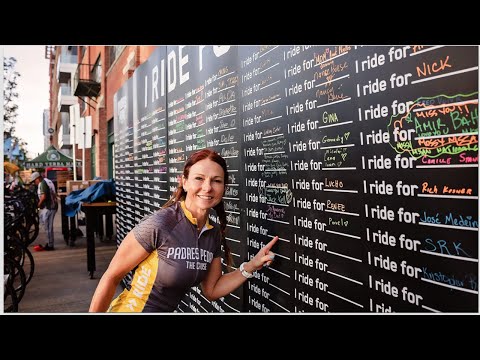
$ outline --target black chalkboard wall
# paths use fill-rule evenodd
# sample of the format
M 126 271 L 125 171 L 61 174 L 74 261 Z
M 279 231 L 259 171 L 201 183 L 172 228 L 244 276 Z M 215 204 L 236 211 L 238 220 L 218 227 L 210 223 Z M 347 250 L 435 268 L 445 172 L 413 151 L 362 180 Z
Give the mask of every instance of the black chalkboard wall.
M 213 302 L 207 301 L 198 287 L 192 288 L 177 309 L 182 312 L 478 312 L 478 47 L 474 46 L 185 46 L 169 46 L 158 48 L 115 95 L 115 166 L 117 186 L 117 243 L 145 216 L 159 208 L 175 188 L 185 160 L 192 152 L 207 147 L 214 149 L 227 159 L 229 170 L 228 187 L 224 198 L 228 215 L 228 242 L 233 252 L 236 266 L 253 255 L 275 235 L 279 235 L 275 262 L 232 294 Z M 131 275 L 123 281 L 128 286 Z

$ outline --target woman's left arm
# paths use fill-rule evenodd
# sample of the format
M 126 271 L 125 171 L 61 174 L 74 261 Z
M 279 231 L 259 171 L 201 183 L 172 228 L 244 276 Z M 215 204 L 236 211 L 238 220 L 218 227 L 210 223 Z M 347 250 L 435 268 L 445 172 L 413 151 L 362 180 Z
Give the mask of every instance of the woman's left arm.
M 213 259 L 209 267 L 206 277 L 201 284 L 203 293 L 207 298 L 209 300 L 214 300 L 227 295 L 232 292 L 244 283 L 248 279 L 242 275 L 240 269 L 222 275 L 221 258 L 218 257 Z M 244 270 L 251 273 L 262 268 L 266 265 L 270 265 L 273 260 L 275 255 L 271 250 L 273 246 L 278 240 L 278 236 L 276 236 L 255 255 L 250 261 L 245 263 Z

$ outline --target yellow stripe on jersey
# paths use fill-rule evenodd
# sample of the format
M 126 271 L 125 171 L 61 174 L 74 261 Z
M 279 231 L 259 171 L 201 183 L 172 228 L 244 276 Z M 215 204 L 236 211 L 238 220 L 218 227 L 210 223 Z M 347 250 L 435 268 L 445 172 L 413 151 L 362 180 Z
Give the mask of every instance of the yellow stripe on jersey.
M 115 299 L 112 302 L 107 312 L 142 312 L 150 294 L 158 271 L 158 255 L 157 251 L 153 251 L 145 260 L 141 262 L 135 272 L 134 278 L 133 278 L 130 291 L 126 289 Z

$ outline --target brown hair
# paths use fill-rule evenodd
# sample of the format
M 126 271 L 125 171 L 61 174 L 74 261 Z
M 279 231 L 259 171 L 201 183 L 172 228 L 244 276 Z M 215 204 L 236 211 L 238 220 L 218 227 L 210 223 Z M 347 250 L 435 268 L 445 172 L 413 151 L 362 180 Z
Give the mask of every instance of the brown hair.
M 202 160 L 207 159 L 217 163 L 222 167 L 224 174 L 224 179 L 225 187 L 228 180 L 228 174 L 227 165 L 225 159 L 216 152 L 210 149 L 203 149 L 190 155 L 184 166 L 183 177 L 188 178 L 190 169 L 193 165 Z M 230 271 L 233 263 L 231 252 L 226 242 L 226 228 L 227 222 L 226 213 L 224 207 L 223 199 L 213 208 L 216 212 L 220 221 L 221 237 L 221 242 L 224 250 L 227 267 L 227 271 Z M 163 209 L 174 204 L 186 198 L 186 192 L 183 188 L 182 181 L 179 181 L 176 191 L 172 196 L 162 207 Z

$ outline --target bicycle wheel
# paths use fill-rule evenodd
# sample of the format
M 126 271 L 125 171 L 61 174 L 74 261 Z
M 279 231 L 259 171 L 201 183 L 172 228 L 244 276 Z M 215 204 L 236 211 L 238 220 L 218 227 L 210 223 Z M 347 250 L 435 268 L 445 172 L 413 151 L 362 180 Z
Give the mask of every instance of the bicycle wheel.
M 4 277 L 4 313 L 11 312 L 18 312 L 18 300 L 16 294 L 16 293 L 13 288 L 13 278 L 9 274 L 5 274 Z
M 8 256 L 4 256 L 4 275 L 9 275 L 12 277 L 12 281 L 13 289 L 15 292 L 19 303 L 23 297 L 25 292 L 26 284 L 26 278 L 25 273 L 21 265 L 13 258 L 7 255 Z

